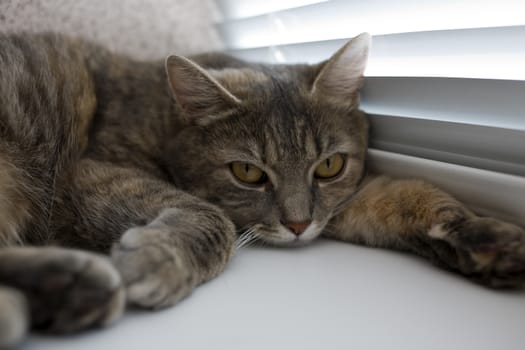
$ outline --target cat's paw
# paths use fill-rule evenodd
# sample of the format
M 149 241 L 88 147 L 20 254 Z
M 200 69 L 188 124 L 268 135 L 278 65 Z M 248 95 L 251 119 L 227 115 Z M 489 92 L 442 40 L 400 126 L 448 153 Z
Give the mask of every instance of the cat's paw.
M 106 257 L 83 251 L 50 247 L 37 248 L 33 247 L 17 247 L 3 250 L 0 254 L 0 280 L 25 294 L 29 305 L 32 327 L 52 332 L 71 332 L 90 327 L 105 325 L 117 319 L 122 314 L 125 304 L 124 290 L 119 273 Z
M 465 220 L 458 220 L 449 224 L 436 225 L 428 233 L 433 239 L 446 241 L 455 251 L 457 255 L 456 267 L 464 274 L 484 284 L 494 287 L 517 287 L 525 285 L 525 230 L 515 225 L 490 218 L 476 218 Z
M 171 306 L 189 294 L 195 287 L 197 283 L 196 275 L 183 258 L 183 254 L 173 243 L 171 239 L 172 233 L 165 227 L 153 227 L 147 226 L 133 228 L 127 231 L 122 237 L 120 242 L 113 247 L 111 256 L 122 276 L 126 285 L 128 302 L 141 307 L 158 309 Z

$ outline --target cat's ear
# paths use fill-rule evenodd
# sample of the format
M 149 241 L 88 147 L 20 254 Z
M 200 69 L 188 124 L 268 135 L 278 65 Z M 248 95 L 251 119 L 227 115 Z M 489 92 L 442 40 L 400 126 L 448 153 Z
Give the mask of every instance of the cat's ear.
M 351 106 L 358 104 L 359 92 L 363 79 L 363 74 L 365 69 L 369 51 L 371 39 L 369 33 L 363 33 L 351 40 L 340 49 L 327 61 L 323 65 L 315 79 L 311 90 L 312 94 L 318 97 L 329 100 L 340 105 Z
M 224 87 L 201 67 L 192 61 L 184 57 L 175 55 L 171 55 L 166 60 L 166 69 L 170 86 L 175 98 L 176 102 L 183 112 L 186 119 L 190 122 L 197 124 L 206 124 L 212 121 L 220 118 L 239 105 L 241 101 Z

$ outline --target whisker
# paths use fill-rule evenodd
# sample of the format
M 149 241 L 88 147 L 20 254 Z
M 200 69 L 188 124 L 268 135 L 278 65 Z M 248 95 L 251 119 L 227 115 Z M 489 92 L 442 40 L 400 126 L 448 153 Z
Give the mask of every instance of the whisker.
M 250 229 L 253 225 L 253 224 L 249 223 L 251 224 L 247 224 L 244 226 L 236 229 L 236 230 L 239 236 L 240 236 Z
M 240 247 L 247 238 L 248 234 L 248 231 L 244 232 L 239 236 L 235 242 L 235 245 L 237 249 Z
M 237 250 L 241 248 L 247 244 L 248 242 L 252 240 L 255 233 L 255 229 L 256 228 L 252 227 L 243 232 L 238 238 L 235 243 L 235 246 Z
M 256 224 L 254 224 L 249 228 L 247 229 L 242 233 L 241 234 L 236 242 L 236 249 L 238 250 L 245 247 L 249 246 L 254 243 L 261 240 L 261 236 L 259 232 L 258 232 L 260 225 Z
M 243 247 L 247 247 L 251 245 L 260 240 L 260 237 L 254 230 L 253 234 L 249 240 L 245 243 Z

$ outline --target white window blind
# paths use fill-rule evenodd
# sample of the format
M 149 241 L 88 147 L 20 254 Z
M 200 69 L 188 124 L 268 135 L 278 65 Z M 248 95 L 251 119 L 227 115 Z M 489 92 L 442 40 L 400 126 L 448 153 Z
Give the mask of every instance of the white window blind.
M 273 63 L 318 62 L 329 57 L 350 38 L 364 31 L 372 34 L 372 46 L 361 99 L 361 108 L 370 114 L 372 128 L 370 158 L 375 169 L 397 176 L 423 177 L 451 192 L 482 214 L 494 215 L 525 225 L 523 202 L 525 195 L 525 0 L 502 0 L 498 1 L 472 0 L 345 0 L 318 1 L 312 0 L 216 0 L 224 17 L 219 26 L 229 52 L 245 60 Z

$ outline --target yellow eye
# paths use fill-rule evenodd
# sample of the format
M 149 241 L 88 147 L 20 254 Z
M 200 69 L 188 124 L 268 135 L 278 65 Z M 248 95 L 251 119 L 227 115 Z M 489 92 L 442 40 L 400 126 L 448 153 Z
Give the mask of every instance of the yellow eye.
M 344 157 L 340 154 L 335 154 L 330 157 L 322 161 L 317 167 L 314 174 L 317 179 L 324 180 L 329 179 L 334 177 L 338 175 L 342 171 L 344 164 Z
M 249 163 L 243 162 L 232 162 L 230 166 L 233 174 L 239 181 L 249 184 L 263 184 L 266 180 L 266 174 L 262 170 L 255 166 Z

